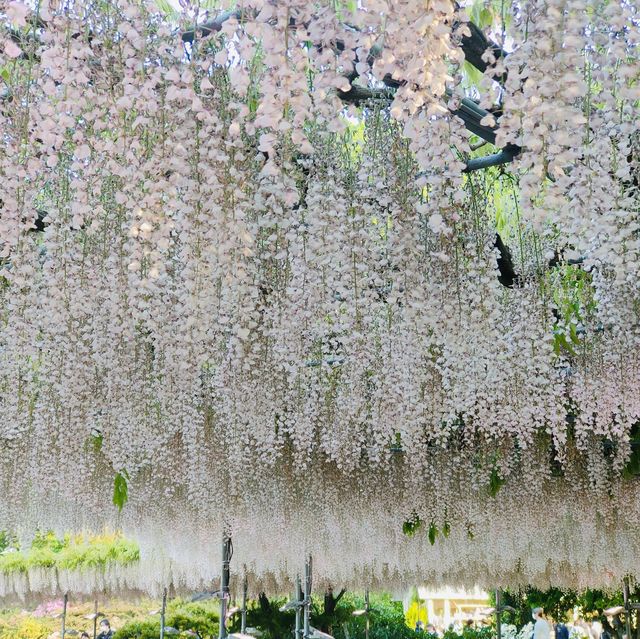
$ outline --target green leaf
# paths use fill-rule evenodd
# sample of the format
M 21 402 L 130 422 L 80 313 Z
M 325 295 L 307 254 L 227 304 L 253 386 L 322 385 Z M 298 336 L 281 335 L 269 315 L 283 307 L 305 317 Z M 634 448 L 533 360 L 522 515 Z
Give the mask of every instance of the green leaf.
M 168 0 L 156 0 L 156 5 L 160 11 L 166 15 L 167 17 L 175 20 L 179 17 L 179 13 L 171 4 Z
M 480 19 L 480 14 L 483 8 L 483 3 L 478 0 L 475 0 L 472 5 L 469 11 L 470 16 L 471 20 L 477 26 L 481 26 L 479 25 Z
M 494 464 L 490 477 L 488 489 L 489 494 L 491 497 L 495 497 L 499 491 L 506 482 L 506 480 L 499 475 L 498 471 L 496 466 Z
M 0 69 L 0 77 L 7 83 L 9 83 L 10 77 L 10 73 L 8 67 L 4 67 Z
M 101 451 L 103 443 L 103 436 L 102 434 L 98 434 L 96 435 L 92 435 L 92 444 L 94 453 L 98 453 Z
M 479 18 L 479 22 L 478 26 L 481 28 L 490 27 L 493 23 L 493 13 L 489 9 L 485 7 L 480 11 Z
M 412 519 L 404 522 L 402 528 L 404 534 L 410 537 L 414 535 L 418 531 L 422 525 L 422 520 L 415 513 Z
M 630 479 L 636 476 L 640 475 L 640 425 L 636 423 L 632 428 L 630 435 L 631 435 L 630 443 L 632 444 L 631 452 L 628 463 L 624 468 L 622 474 L 623 478 Z
M 450 534 L 451 530 L 450 523 L 446 520 L 443 525 L 442 531 L 443 537 L 448 538 Z
M 128 473 L 124 470 L 116 474 L 114 480 L 113 503 L 121 512 L 128 499 Z
M 555 354 L 559 355 L 563 350 L 573 356 L 576 354 L 574 350 L 570 344 L 567 340 L 565 335 L 562 329 L 558 329 L 554 334 L 554 342 L 553 349 Z
M 483 29 L 492 26 L 494 22 L 494 14 L 492 10 L 486 7 L 483 0 L 475 0 L 469 12 L 470 17 L 472 22 L 481 29 Z
M 431 545 L 434 545 L 439 531 L 435 524 L 432 522 L 430 525 L 428 533 L 428 538 Z
M 572 323 L 570 325 L 570 338 L 573 343 L 577 345 L 580 345 L 580 339 L 577 333 L 577 329 L 576 324 Z
M 484 76 L 478 69 L 465 60 L 462 66 L 463 76 L 464 77 L 463 84 L 465 88 L 475 87 L 479 89 L 482 80 Z

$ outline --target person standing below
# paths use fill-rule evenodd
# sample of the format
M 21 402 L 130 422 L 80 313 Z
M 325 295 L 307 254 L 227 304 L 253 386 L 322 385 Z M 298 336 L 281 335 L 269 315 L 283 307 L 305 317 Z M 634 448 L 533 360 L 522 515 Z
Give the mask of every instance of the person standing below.
M 96 639 L 112 639 L 113 637 L 114 631 L 111 629 L 109 621 L 106 618 L 101 620 L 100 624 L 100 628 L 101 632 L 98 634 Z
M 551 629 L 549 624 L 543 616 L 543 608 L 534 608 L 532 612 L 532 616 L 534 620 L 534 626 L 533 639 L 550 639 L 550 633 Z
M 555 639 L 569 639 L 569 631 L 567 627 L 564 623 L 558 623 L 555 627 Z M 610 639 L 612 638 L 607 638 Z
M 613 639 L 616 635 L 615 631 L 606 616 L 602 616 L 601 619 L 602 631 L 600 635 L 600 639 Z

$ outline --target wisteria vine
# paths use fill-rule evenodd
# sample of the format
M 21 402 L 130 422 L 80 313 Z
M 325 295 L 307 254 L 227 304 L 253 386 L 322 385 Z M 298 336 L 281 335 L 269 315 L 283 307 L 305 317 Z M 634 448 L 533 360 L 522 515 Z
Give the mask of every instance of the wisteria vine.
M 177 17 L 169 17 L 148 1 L 0 1 L 0 523 L 27 536 L 37 527 L 98 527 L 116 522 L 182 568 L 204 580 L 223 526 L 233 531 L 239 554 L 258 576 L 285 574 L 295 558 L 313 550 L 320 574 L 353 582 L 397 581 L 418 573 L 449 582 L 607 584 L 639 569 L 640 490 L 633 475 L 640 416 L 639 229 L 640 11 L 628 0 L 522 0 L 502 3 L 503 14 L 485 34 L 497 43 L 482 55 L 482 80 L 469 89 L 464 43 L 473 26 L 465 9 L 448 0 L 363 0 L 357 3 L 243 0 L 229 10 L 204 11 L 194 2 Z M 460 105 L 483 116 L 480 123 L 515 160 L 505 168 L 469 173 L 469 161 L 485 151 L 467 129 Z M 401 530 L 406 521 L 425 522 L 410 539 Z

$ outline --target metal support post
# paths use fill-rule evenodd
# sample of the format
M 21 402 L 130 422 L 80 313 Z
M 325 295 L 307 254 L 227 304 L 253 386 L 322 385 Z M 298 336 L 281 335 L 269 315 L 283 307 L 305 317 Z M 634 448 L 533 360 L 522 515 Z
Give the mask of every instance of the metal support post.
M 302 614 L 301 606 L 297 605 L 295 609 L 295 630 L 294 639 L 303 639 Z M 304 596 L 302 588 L 301 580 L 299 575 L 297 575 L 296 580 L 296 592 L 295 596 L 298 603 L 304 601 Z
M 65 639 L 66 631 L 66 617 L 68 601 L 68 593 L 65 592 L 63 600 L 63 610 L 61 620 L 61 635 L 62 639 Z
M 310 639 L 310 617 L 311 603 L 312 581 L 312 557 L 310 555 L 305 563 L 304 597 L 303 616 L 303 639 Z
M 365 624 L 365 639 L 369 639 L 369 630 L 370 624 L 369 615 L 370 607 L 369 592 L 368 588 L 365 592 L 365 612 L 366 610 L 365 617 L 366 615 Z
M 629 578 L 625 577 L 623 581 L 623 594 L 625 613 L 626 639 L 632 639 L 631 632 L 631 613 L 632 605 L 630 599 Z
M 223 538 L 222 549 L 222 568 L 220 594 L 220 611 L 219 634 L 219 639 L 226 639 L 228 634 L 226 626 L 227 606 L 230 597 L 229 590 L 230 571 L 231 549 L 231 538 L 225 534 Z
M 93 639 L 96 639 L 97 635 L 97 631 L 98 609 L 98 600 L 96 599 L 94 603 L 94 609 L 93 630 Z
M 246 566 L 245 571 L 243 582 L 242 608 L 241 611 L 241 634 L 246 634 L 247 608 L 247 599 L 248 585 L 248 581 L 246 573 Z
M 167 588 L 163 588 L 163 594 L 161 610 L 160 619 L 160 639 L 164 639 L 165 635 L 165 623 L 167 596 Z

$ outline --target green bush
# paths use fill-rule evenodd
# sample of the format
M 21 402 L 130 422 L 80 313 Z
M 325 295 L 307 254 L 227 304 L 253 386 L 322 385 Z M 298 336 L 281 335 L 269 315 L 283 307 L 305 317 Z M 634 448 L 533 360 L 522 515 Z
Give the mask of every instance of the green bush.
M 114 639 L 158 639 L 159 635 L 159 621 L 143 621 L 145 622 L 133 621 L 135 622 L 130 622 L 114 633 Z
M 536 607 L 542 607 L 546 615 L 557 621 L 567 621 L 574 608 L 578 607 L 586 620 L 599 619 L 604 609 L 622 604 L 623 596 L 621 591 L 606 592 L 598 590 L 586 590 L 582 592 L 552 588 L 543 591 L 530 586 L 517 591 L 503 590 L 503 603 L 511 606 L 517 610 L 515 614 L 506 613 L 503 617 L 504 622 L 512 623 L 519 628 L 531 621 L 531 610 Z M 632 600 L 637 600 L 640 596 L 640 588 L 636 588 L 631 591 Z
M 17 541 L 14 535 L 5 530 L 0 530 L 0 552 L 4 551 L 6 548 L 15 546 Z
M 47 625 L 38 620 L 31 618 L 22 618 L 24 619 L 8 620 L 0 619 L 0 636 L 3 639 L 47 639 L 51 632 Z
M 139 560 L 139 546 L 134 542 L 123 538 L 116 534 L 86 538 L 79 536 L 72 538 L 68 535 L 61 539 L 56 538 L 52 533 L 38 533 L 29 551 L 19 550 L 0 555 L 0 572 L 6 574 L 18 572 L 26 572 L 32 568 L 55 568 L 72 570 L 104 568 L 109 563 L 129 564 Z
M 283 639 L 291 637 L 291 632 L 294 627 L 295 614 L 293 610 L 282 612 L 278 609 L 288 601 L 283 597 L 269 599 L 266 597 L 262 596 L 257 600 L 248 603 L 247 620 L 247 626 L 260 629 L 263 633 L 262 639 Z M 240 623 L 238 616 L 232 619 L 230 627 L 233 631 L 239 631 Z
M 166 618 L 166 625 L 182 630 L 195 630 L 205 639 L 217 637 L 219 628 L 217 609 L 218 603 L 214 601 L 203 603 L 195 603 L 173 600 L 168 607 Z M 159 618 L 149 621 L 132 621 L 124 625 L 114 633 L 114 639 L 158 639 L 160 626 Z
M 376 595 L 372 594 L 370 600 L 371 609 L 370 616 L 370 628 L 369 635 L 370 639 L 416 639 L 416 634 L 414 630 L 408 627 L 401 602 L 392 600 L 390 596 L 386 594 Z M 365 617 L 353 617 L 350 613 L 354 610 L 364 608 L 364 598 L 347 594 L 339 605 L 343 605 L 350 609 L 349 617 L 345 624 L 350 639 L 365 639 Z M 344 624 L 334 629 L 336 639 L 347 639 Z
M 28 569 L 28 563 L 26 554 L 19 551 L 15 551 L 0 555 L 0 572 L 7 574 L 17 572 L 26 572 Z

